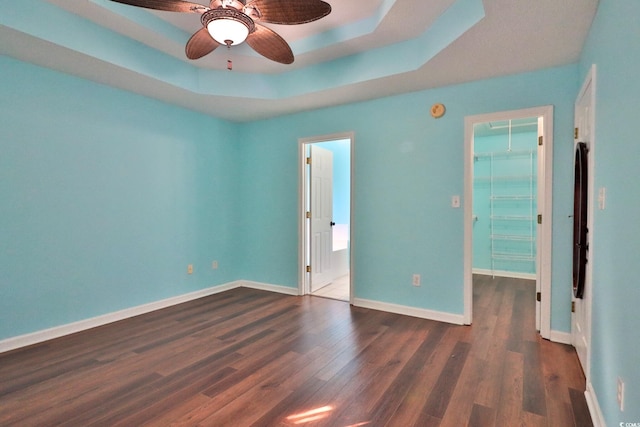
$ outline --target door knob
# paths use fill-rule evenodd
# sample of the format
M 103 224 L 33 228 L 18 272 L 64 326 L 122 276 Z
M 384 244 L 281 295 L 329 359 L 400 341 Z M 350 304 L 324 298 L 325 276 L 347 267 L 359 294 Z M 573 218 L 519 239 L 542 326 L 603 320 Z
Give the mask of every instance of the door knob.
M 331 220 L 330 224 L 332 227 L 336 225 L 336 223 L 332 221 Z

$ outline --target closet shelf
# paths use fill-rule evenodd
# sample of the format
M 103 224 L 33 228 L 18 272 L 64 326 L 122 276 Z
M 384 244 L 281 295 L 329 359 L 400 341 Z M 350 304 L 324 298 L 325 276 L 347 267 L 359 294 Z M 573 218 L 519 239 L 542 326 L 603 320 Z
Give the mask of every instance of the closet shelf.
M 506 253 L 494 253 L 491 258 L 495 260 L 508 261 L 516 261 L 531 262 L 535 260 L 535 257 L 531 255 L 516 254 Z
M 518 241 L 529 242 L 534 241 L 534 237 L 529 235 L 518 235 L 498 234 L 493 234 L 489 236 L 493 240 L 514 241 Z
M 490 218 L 492 220 L 516 221 L 533 221 L 533 216 L 508 215 L 491 215 Z
M 532 200 L 535 198 L 531 195 L 495 195 L 490 197 L 491 200 L 498 201 L 508 201 L 527 200 Z
M 512 268 L 518 270 L 524 267 L 520 264 L 511 266 L 507 263 L 530 263 L 535 262 L 535 208 L 537 180 L 535 175 L 534 160 L 538 149 L 511 151 L 511 139 L 509 139 L 509 151 L 476 153 L 473 161 L 489 161 L 483 165 L 484 172 L 487 176 L 482 175 L 474 177 L 474 181 L 489 191 L 488 198 L 490 211 L 489 220 L 489 236 L 491 256 L 491 270 L 495 271 L 496 263 L 500 263 L 501 268 L 506 266 L 508 271 Z
M 513 175 L 509 176 L 505 175 L 503 176 L 484 176 L 474 177 L 474 181 L 480 182 L 483 181 L 498 181 L 502 182 L 507 181 L 529 181 L 533 179 L 533 175 Z
M 494 159 L 504 157 L 509 158 L 507 157 L 520 156 L 529 156 L 537 152 L 533 150 L 517 150 L 515 151 L 488 152 L 484 153 L 474 153 L 474 157 L 476 160 L 481 159 Z

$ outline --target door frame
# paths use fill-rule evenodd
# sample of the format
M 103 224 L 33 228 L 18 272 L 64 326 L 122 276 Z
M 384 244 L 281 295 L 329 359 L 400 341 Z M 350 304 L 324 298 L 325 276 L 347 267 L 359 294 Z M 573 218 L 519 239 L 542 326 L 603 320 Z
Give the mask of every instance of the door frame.
M 298 238 L 299 242 L 298 249 L 298 295 L 310 295 L 310 273 L 306 272 L 307 260 L 309 256 L 309 222 L 306 217 L 306 201 L 309 196 L 307 185 L 309 169 L 306 162 L 307 152 L 307 146 L 311 144 L 346 139 L 350 140 L 350 196 L 349 239 L 350 243 L 349 250 L 349 303 L 353 305 L 354 293 L 354 250 L 355 246 L 353 228 L 354 230 L 354 196 L 355 192 L 354 177 L 355 153 L 355 136 L 354 131 L 302 138 L 298 138 L 298 163 L 299 167 L 298 204 L 298 217 L 299 227 Z
M 534 117 L 542 117 L 544 122 L 543 136 L 543 150 L 538 159 L 544 171 L 544 178 L 538 182 L 538 187 L 543 186 L 544 200 L 538 200 L 538 214 L 542 215 L 541 241 L 537 242 L 536 255 L 539 267 L 536 273 L 540 288 L 541 295 L 540 316 L 540 333 L 543 338 L 551 339 L 551 284 L 552 238 L 552 190 L 553 154 L 553 105 L 469 116 L 465 116 L 464 169 L 464 259 L 463 265 L 464 311 L 464 324 L 471 324 L 473 313 L 473 283 L 472 273 L 473 197 L 474 150 L 473 141 L 475 124 L 491 121 L 515 119 Z
M 590 104 L 589 118 L 590 126 L 588 146 L 588 159 L 587 196 L 588 200 L 587 215 L 587 223 L 588 233 L 587 237 L 588 247 L 588 254 L 586 267 L 583 300 L 586 322 L 585 326 L 586 348 L 586 354 L 585 367 L 580 361 L 586 380 L 588 390 L 591 377 L 590 373 L 592 318 L 593 271 L 594 259 L 594 217 L 596 203 L 600 203 L 596 197 L 595 184 L 595 135 L 596 125 L 595 121 L 596 97 L 596 65 L 593 64 L 587 74 L 576 99 L 574 106 L 574 126 L 578 127 L 577 107 L 580 100 L 584 97 L 587 90 L 591 91 L 589 100 Z M 571 313 L 571 344 L 575 346 L 574 313 Z M 580 138 L 573 140 L 574 156 L 576 145 Z M 576 300 L 572 291 L 572 301 Z

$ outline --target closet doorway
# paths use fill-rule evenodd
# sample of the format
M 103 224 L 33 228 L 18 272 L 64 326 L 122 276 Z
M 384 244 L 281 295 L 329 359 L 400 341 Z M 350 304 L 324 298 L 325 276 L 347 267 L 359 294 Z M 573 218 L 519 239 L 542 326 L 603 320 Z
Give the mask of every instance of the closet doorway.
M 552 106 L 467 117 L 465 121 L 465 286 L 465 322 L 471 324 L 472 318 L 473 274 L 494 277 L 502 277 L 535 281 L 536 291 L 536 329 L 547 339 L 550 334 L 550 251 L 543 248 L 550 247 L 551 231 Z
M 473 261 L 472 265 L 474 274 L 535 280 L 536 266 L 537 219 L 538 117 L 503 120 L 479 123 L 474 126 L 473 183 Z
M 301 139 L 300 144 L 300 270 L 299 293 L 351 302 L 352 296 L 351 245 L 351 193 L 352 181 L 351 177 L 353 145 L 353 133 Z

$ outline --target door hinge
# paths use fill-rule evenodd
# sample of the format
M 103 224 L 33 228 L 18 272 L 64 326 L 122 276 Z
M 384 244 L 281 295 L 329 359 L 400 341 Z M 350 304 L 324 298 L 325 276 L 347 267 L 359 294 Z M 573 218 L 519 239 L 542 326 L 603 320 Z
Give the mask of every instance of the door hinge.
M 575 127 L 577 128 L 574 128 L 574 139 L 578 139 L 579 135 L 579 128 Z
M 537 292 L 536 295 L 536 300 L 537 302 L 541 302 L 541 292 Z
M 311 213 L 312 212 L 308 211 L 306 213 L 306 218 L 309 219 L 311 218 Z
M 543 145 L 543 136 L 539 136 L 538 141 L 538 145 L 541 146 Z
M 572 301 L 571 304 L 571 312 L 574 313 L 575 313 L 575 301 Z
M 311 157 L 307 157 L 306 160 L 306 164 L 311 165 Z
M 306 266 L 306 271 L 307 273 L 311 273 L 311 266 Z
M 538 224 L 542 224 L 542 214 L 538 214 L 537 217 L 537 222 Z

